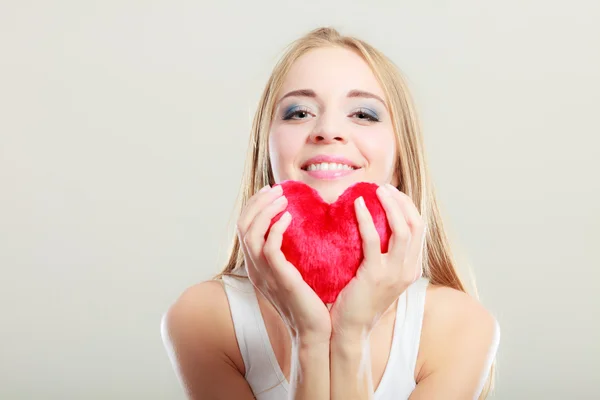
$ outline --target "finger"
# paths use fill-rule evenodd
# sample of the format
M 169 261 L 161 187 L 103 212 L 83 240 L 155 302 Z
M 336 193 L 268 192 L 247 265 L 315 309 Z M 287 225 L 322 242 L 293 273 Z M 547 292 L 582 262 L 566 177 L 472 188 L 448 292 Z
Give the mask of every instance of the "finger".
M 244 239 L 253 257 L 257 258 L 261 256 L 261 253 L 265 243 L 265 236 L 273 218 L 287 207 L 288 202 L 286 196 L 281 196 L 259 211 L 249 227 Z
M 290 270 L 284 267 L 289 264 L 281 249 L 283 239 L 283 235 L 291 223 L 292 217 L 290 213 L 286 211 L 276 223 L 272 226 L 267 239 L 263 248 L 263 253 L 266 260 L 275 274 L 276 274 L 280 277 L 290 277 Z M 281 282 L 285 286 L 287 282 Z M 290 269 L 295 270 L 295 267 Z M 295 275 L 299 275 L 299 271 L 298 273 Z
M 257 272 L 255 264 L 245 244 L 241 239 L 240 241 L 240 247 L 244 256 L 244 262 L 247 273 L 249 278 L 252 283 L 256 286 L 257 283 L 255 278 L 259 276 L 258 272 Z
M 244 238 L 239 230 L 238 230 L 237 234 L 238 236 L 240 249 L 242 252 L 244 259 L 244 266 L 247 272 L 249 278 L 251 282 L 256 283 L 255 278 L 259 275 L 256 269 L 256 264 L 251 255 L 247 245 L 245 242 Z
M 411 231 L 411 239 L 408 244 L 406 255 L 406 264 L 416 267 L 416 271 L 407 271 L 408 275 L 414 273 L 415 279 L 420 276 L 422 268 L 422 256 L 425 240 L 426 226 L 420 214 L 411 198 L 394 187 L 390 185 L 387 185 L 390 192 L 401 208 Z
M 401 208 L 411 232 L 411 235 L 419 237 L 424 233 L 424 225 L 423 220 L 413 201 L 410 197 L 393 186 L 389 184 L 386 185 L 392 197 L 397 201 Z
M 392 264 L 401 266 L 405 258 L 408 244 L 411 236 L 411 233 L 406 221 L 405 217 L 399 204 L 392 196 L 389 189 L 384 186 L 380 186 L 376 192 L 385 211 L 392 233 L 388 250 L 388 254 L 392 260 Z
M 425 242 L 425 238 L 423 234 L 422 236 L 415 237 L 409 244 L 409 248 L 407 252 L 406 263 L 405 265 L 414 267 L 414 270 L 407 270 L 406 272 L 413 280 L 413 281 L 421 277 L 423 268 L 423 254 Z
M 267 205 L 275 200 L 283 194 L 283 188 L 279 185 L 272 188 L 267 186 L 252 197 L 246 205 L 237 222 L 237 228 L 244 236 L 250 225 L 260 211 Z
M 371 261 L 377 261 L 381 256 L 381 245 L 380 238 L 373 221 L 372 217 L 365 204 L 363 196 L 361 196 L 354 201 L 355 211 L 358 222 L 359 230 L 362 241 L 362 246 L 365 260 Z
M 260 198 L 262 194 L 267 193 L 274 188 L 267 184 L 251 196 L 248 200 L 245 206 L 249 206 L 255 202 L 257 198 Z

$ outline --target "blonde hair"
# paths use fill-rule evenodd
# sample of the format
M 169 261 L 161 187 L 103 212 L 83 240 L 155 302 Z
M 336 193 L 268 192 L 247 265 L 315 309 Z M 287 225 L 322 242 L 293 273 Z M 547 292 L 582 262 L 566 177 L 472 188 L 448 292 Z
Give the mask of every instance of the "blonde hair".
M 275 184 L 268 152 L 268 137 L 278 93 L 290 68 L 297 59 L 312 49 L 335 46 L 351 50 L 360 55 L 370 67 L 383 89 L 386 96 L 395 134 L 398 152 L 396 170 L 399 183 L 398 189 L 411 197 L 426 225 L 427 231 L 423 254 L 423 276 L 429 278 L 431 284 L 447 286 L 464 292 L 466 291 L 455 267 L 456 263 L 446 234 L 425 158 L 422 135 L 417 115 L 405 81 L 396 65 L 379 51 L 363 41 L 353 37 L 343 36 L 334 28 L 323 27 L 311 31 L 290 44 L 274 68 L 261 96 L 253 122 L 238 203 L 239 210 L 243 209 L 250 197 L 267 184 Z M 235 234 L 226 266 L 214 279 L 218 279 L 224 275 L 240 276 L 233 272 L 243 266 L 244 259 L 238 238 Z M 493 386 L 493 366 L 480 398 L 486 398 Z

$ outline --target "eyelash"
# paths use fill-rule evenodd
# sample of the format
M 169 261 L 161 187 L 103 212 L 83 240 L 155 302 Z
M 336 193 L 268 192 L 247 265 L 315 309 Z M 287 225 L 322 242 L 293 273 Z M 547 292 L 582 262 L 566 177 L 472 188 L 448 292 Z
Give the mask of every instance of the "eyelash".
M 380 121 L 378 117 L 375 113 L 371 112 L 366 109 L 361 108 L 351 115 L 362 114 L 366 116 L 366 118 L 363 118 L 373 122 L 378 122 Z
M 362 108 L 350 115 L 362 114 L 366 116 L 366 118 L 358 118 L 362 120 L 367 120 L 373 122 L 380 122 L 379 118 L 375 114 L 371 114 L 367 109 Z M 299 113 L 305 113 L 310 114 L 310 110 L 303 108 L 298 108 L 293 111 L 289 112 L 284 115 L 283 120 L 291 120 L 293 116 L 295 116 Z M 299 118 L 302 119 L 304 118 Z

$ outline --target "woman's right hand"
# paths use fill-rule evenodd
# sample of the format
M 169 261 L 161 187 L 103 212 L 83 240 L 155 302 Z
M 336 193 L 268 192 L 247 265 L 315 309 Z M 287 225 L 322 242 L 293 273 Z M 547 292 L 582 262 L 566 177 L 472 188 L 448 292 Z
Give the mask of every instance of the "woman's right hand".
M 303 279 L 299 272 L 285 257 L 281 249 L 283 235 L 291 221 L 291 214 L 287 212 L 272 226 L 265 241 L 265 236 L 274 217 L 286 208 L 287 200 L 283 193 L 283 188 L 279 185 L 273 188 L 267 186 L 251 197 L 241 214 L 237 226 L 237 232 L 245 259 L 245 263 L 250 281 L 277 310 L 286 324 L 294 341 L 303 344 L 316 344 L 329 343 L 331 335 L 331 321 L 329 312 L 326 306 L 313 290 Z

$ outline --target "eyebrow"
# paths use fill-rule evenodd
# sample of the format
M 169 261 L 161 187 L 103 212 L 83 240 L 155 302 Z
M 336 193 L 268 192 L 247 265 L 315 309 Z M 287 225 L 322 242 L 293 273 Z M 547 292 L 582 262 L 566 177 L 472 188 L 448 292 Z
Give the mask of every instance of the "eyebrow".
M 379 101 L 385 106 L 386 104 L 384 100 L 379 96 L 369 92 L 355 89 L 348 92 L 347 97 L 350 98 L 360 97 L 365 98 L 371 98 L 375 99 Z
M 347 97 L 350 98 L 360 98 L 358 97 L 367 98 L 372 98 L 377 100 L 381 102 L 385 107 L 387 103 L 379 96 L 369 92 L 361 90 L 355 89 L 348 92 Z M 309 89 L 299 89 L 287 93 L 277 102 L 279 103 L 285 99 L 285 98 L 294 96 L 297 97 L 303 97 L 316 98 L 317 94 L 313 90 Z

